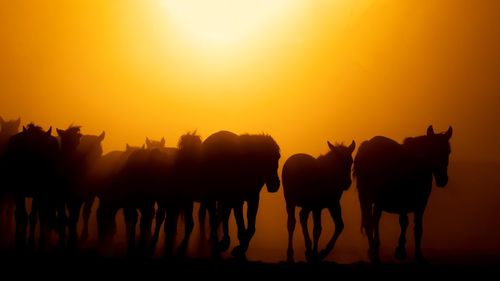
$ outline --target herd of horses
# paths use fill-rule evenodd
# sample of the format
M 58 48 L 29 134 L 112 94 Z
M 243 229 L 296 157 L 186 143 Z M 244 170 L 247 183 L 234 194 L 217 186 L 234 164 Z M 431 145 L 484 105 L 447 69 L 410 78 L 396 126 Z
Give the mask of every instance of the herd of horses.
M 198 216 L 203 231 L 207 212 L 209 220 L 209 235 L 214 256 L 226 250 L 230 247 L 229 226 L 230 213 L 234 212 L 239 245 L 232 250 L 232 255 L 243 259 L 255 232 L 260 192 L 265 185 L 270 193 L 277 192 L 281 184 L 278 172 L 281 149 L 270 135 L 239 135 L 226 131 L 217 132 L 203 140 L 194 132 L 181 136 L 176 147 L 166 147 L 164 139 L 157 141 L 147 139 L 142 147 L 126 146 L 125 151 L 113 151 L 103 155 L 102 143 L 106 135 L 82 135 L 80 127 L 71 126 L 67 129 L 57 129 L 57 137 L 53 135 L 52 128 L 45 130 L 31 123 L 21 128 L 21 120 L 5 121 L 0 117 L 1 232 L 9 231 L 12 215 L 15 220 L 15 243 L 18 250 L 37 244 L 40 251 L 46 247 L 47 233 L 57 232 L 59 246 L 69 250 L 76 249 L 78 243 L 87 239 L 89 234 L 89 221 L 94 200 L 99 199 L 96 215 L 98 239 L 102 245 L 109 245 L 117 230 L 115 218 L 119 209 L 123 210 L 129 252 L 147 255 L 154 251 L 163 225 L 165 236 L 165 255 L 185 255 L 194 225 L 193 213 L 195 201 L 200 204 Z M 430 125 L 425 135 L 405 139 L 402 144 L 385 137 L 378 136 L 362 143 L 353 157 L 356 146 L 354 140 L 349 146 L 328 144 L 328 152 L 316 158 L 306 154 L 294 154 L 285 161 L 281 177 L 286 205 L 289 239 L 287 257 L 290 262 L 294 260 L 293 235 L 296 223 L 295 208 L 300 206 L 299 216 L 305 242 L 307 261 L 323 260 L 333 249 L 344 227 L 340 202 L 343 192 L 349 189 L 355 176 L 362 217 L 362 229 L 368 238 L 369 256 L 373 262 L 379 262 L 379 222 L 383 211 L 399 215 L 401 233 L 395 255 L 399 259 L 406 258 L 406 234 L 409 213 L 414 213 L 415 257 L 418 262 L 425 261 L 421 252 L 422 219 L 434 180 L 439 188 L 446 185 L 452 128 L 437 134 Z M 328 209 L 335 225 L 335 231 L 324 249 L 320 251 L 317 246 L 322 229 L 321 210 Z M 177 246 L 175 237 L 180 216 L 184 223 L 184 236 Z M 311 211 L 313 216 L 313 242 L 310 237 L 307 224 Z M 27 213 L 26 198 L 32 198 L 31 212 Z M 84 228 L 78 233 L 77 228 L 81 216 Z M 35 237 L 37 222 L 39 226 L 38 241 Z M 247 202 L 245 222 L 243 205 Z M 218 232 L 222 223 L 222 239 Z M 140 230 L 136 235 L 137 222 Z

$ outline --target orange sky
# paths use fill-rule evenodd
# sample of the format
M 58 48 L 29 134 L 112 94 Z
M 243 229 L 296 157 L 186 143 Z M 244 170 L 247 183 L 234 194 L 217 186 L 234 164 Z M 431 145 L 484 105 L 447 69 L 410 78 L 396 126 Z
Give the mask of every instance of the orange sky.
M 168 145 L 175 145 L 180 134 L 196 129 L 204 137 L 220 129 L 254 133 L 266 132 L 273 135 L 281 146 L 284 158 L 297 151 L 317 155 L 326 150 L 326 140 L 349 142 L 354 139 L 359 143 L 379 133 L 400 141 L 406 136 L 423 134 L 430 123 L 438 131 L 454 126 L 452 160 L 483 161 L 500 161 L 500 115 L 497 108 L 500 104 L 500 2 L 495 0 L 390 1 L 386 0 L 291 1 L 290 7 L 281 7 L 264 17 L 247 35 L 236 29 L 245 18 L 253 18 L 237 7 L 217 12 L 244 13 L 225 22 L 221 19 L 221 29 L 234 23 L 238 38 L 228 42 L 206 41 L 186 32 L 222 15 L 208 15 L 186 29 L 189 19 L 177 20 L 165 1 L 36 1 L 0 1 L 0 115 L 6 119 L 21 117 L 23 122 L 34 121 L 44 126 L 66 127 L 71 123 L 83 125 L 84 132 L 94 134 L 106 129 L 105 150 L 122 149 L 126 142 L 139 146 L 147 136 L 157 140 L 165 135 Z

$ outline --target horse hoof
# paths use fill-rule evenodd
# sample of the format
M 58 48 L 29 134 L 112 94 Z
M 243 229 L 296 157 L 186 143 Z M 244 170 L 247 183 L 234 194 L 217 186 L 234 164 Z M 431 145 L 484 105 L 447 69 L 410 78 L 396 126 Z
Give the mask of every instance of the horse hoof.
M 405 260 L 407 257 L 407 253 L 405 248 L 403 247 L 397 247 L 395 253 L 394 257 L 398 260 L 401 261 Z
M 370 250 L 368 254 L 369 256 L 369 260 L 370 258 L 371 263 L 375 264 L 379 264 L 380 262 L 380 258 L 378 252 L 379 251 L 374 251 Z
M 242 257 L 246 259 L 246 255 L 245 251 L 241 245 L 237 245 L 239 246 L 234 247 L 231 254 L 232 254 L 233 257 L 238 258 L 242 258 Z
M 318 259 L 321 260 L 323 260 L 328 256 L 329 252 L 325 250 L 321 250 L 318 255 Z
M 223 240 L 218 243 L 217 246 L 218 251 L 223 252 L 227 250 L 229 248 L 230 244 L 230 239 L 228 238 L 223 238 Z
M 422 256 L 424 255 L 418 254 L 416 255 L 415 256 L 416 262 L 421 265 L 426 265 L 428 264 L 427 260 Z
M 319 261 L 318 256 L 318 254 L 312 251 L 306 251 L 305 256 L 307 262 L 315 262 Z

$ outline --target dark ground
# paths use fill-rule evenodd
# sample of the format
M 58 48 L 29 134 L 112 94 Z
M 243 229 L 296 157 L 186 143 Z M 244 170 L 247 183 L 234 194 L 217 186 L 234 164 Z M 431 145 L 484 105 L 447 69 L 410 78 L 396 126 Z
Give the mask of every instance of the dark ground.
M 439 277 L 472 278 L 499 280 L 500 276 L 500 258 L 491 258 L 483 261 L 475 259 L 468 262 L 460 262 L 420 265 L 411 262 L 401 263 L 384 263 L 376 265 L 365 262 L 357 262 L 349 264 L 339 264 L 332 262 L 324 262 L 313 264 L 302 262 L 292 263 L 267 263 L 256 261 L 239 261 L 231 259 L 212 260 L 208 259 L 178 259 L 150 258 L 102 257 L 94 252 L 88 252 L 71 255 L 66 254 L 62 255 L 58 254 L 40 255 L 27 254 L 21 255 L 6 251 L 0 253 L 2 273 L 10 278 L 2 280 L 23 279 L 66 280 L 83 279 L 125 280 L 134 279 L 145 280 L 155 278 L 159 278 L 167 280 L 183 280 L 187 278 L 222 279 L 233 280 L 264 278 L 275 276 L 280 276 L 279 280 L 288 279 L 350 279 L 354 277 L 379 277 L 385 279 L 392 277 L 396 279 L 418 279 Z

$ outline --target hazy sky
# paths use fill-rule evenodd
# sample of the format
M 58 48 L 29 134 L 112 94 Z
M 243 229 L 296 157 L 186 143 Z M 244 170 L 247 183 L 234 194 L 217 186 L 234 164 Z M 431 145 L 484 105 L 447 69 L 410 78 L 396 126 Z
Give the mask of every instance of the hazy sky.
M 212 6 L 191 0 L 124 1 L 37 1 L 0 1 L 0 115 L 6 119 L 22 117 L 23 123 L 33 121 L 45 126 L 67 127 L 71 123 L 83 125 L 83 132 L 94 134 L 106 130 L 105 150 L 122 149 L 127 142 L 133 145 L 143 144 L 146 135 L 156 140 L 165 135 L 168 145 L 175 145 L 180 134 L 196 129 L 204 137 L 220 129 L 254 133 L 266 132 L 273 135 L 281 146 L 284 158 L 297 151 L 315 155 L 327 151 L 326 140 L 349 143 L 353 138 L 358 143 L 375 135 L 385 135 L 400 141 L 405 137 L 424 134 L 428 125 L 433 124 L 436 131 L 446 130 L 450 124 L 454 127 L 452 160 L 500 161 L 500 0 L 438 0 L 359 0 L 277 1 L 267 5 L 265 1 L 240 1 L 214 0 Z

